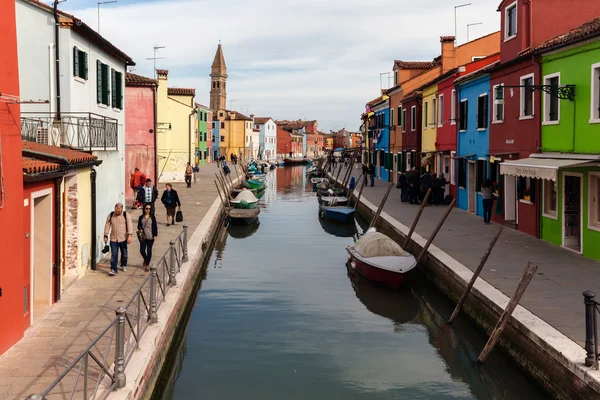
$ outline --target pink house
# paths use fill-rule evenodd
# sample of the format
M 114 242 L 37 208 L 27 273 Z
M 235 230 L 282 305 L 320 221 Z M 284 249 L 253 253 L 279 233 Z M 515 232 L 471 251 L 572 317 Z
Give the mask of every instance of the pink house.
M 133 192 L 129 185 L 130 176 L 137 167 L 145 176 L 154 179 L 157 175 L 156 166 L 156 140 L 155 97 L 158 81 L 127 72 L 125 82 L 126 86 L 125 93 L 125 107 L 126 111 L 125 126 L 125 163 L 126 185 L 125 195 L 127 200 L 133 200 Z

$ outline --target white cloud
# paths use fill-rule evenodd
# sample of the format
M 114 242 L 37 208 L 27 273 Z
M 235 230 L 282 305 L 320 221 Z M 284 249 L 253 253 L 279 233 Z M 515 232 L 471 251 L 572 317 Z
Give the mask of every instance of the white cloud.
M 209 73 L 217 43 L 221 39 L 228 69 L 228 99 L 234 99 L 233 109 L 250 108 L 251 113 L 290 119 L 303 117 L 319 120 L 320 127 L 327 130 L 344 126 L 357 130 L 365 103 L 379 94 L 381 73 L 391 71 L 393 59 L 414 60 L 430 60 L 440 54 L 439 36 L 454 34 L 454 4 L 443 0 L 374 0 L 367 2 L 356 0 L 297 0 L 292 2 L 279 0 L 227 1 L 205 0 L 177 0 L 150 2 L 121 1 L 101 8 L 101 34 L 136 60 L 136 73 L 152 76 L 152 62 L 145 59 L 153 56 L 153 45 L 167 46 L 156 54 L 166 59 L 157 61 L 157 67 L 170 70 L 170 83 L 175 86 L 197 88 L 197 102 L 208 105 Z M 471 28 L 471 40 L 499 29 L 499 16 L 496 10 L 499 0 L 480 0 L 458 11 L 458 43 L 465 41 L 467 23 L 484 22 Z M 66 11 L 72 12 L 93 27 L 97 26 L 97 7 L 86 0 L 69 0 L 64 6 Z

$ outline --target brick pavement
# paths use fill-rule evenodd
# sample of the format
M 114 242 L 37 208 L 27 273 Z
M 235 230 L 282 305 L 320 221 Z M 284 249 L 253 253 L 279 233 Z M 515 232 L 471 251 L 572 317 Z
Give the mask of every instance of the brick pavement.
M 506 295 L 511 297 L 526 265 L 530 261 L 539 266 L 538 272 L 531 282 L 520 303 L 531 312 L 583 347 L 585 339 L 584 309 L 582 292 L 588 288 L 600 295 L 600 263 L 555 245 L 506 227 L 481 273 L 482 278 Z M 455 207 L 433 242 L 436 246 L 471 270 L 475 269 L 499 226 L 493 223 L 485 226 L 482 218 Z M 400 190 L 394 188 L 391 192 L 383 211 L 410 228 L 419 206 L 400 202 Z M 424 211 L 415 232 L 427 239 L 446 210 L 444 206 L 428 206 Z M 365 187 L 362 196 L 378 207 L 389 183 L 376 179 L 374 188 Z M 361 172 L 355 167 L 353 174 L 357 180 Z
M 129 264 L 127 273 L 120 271 L 116 277 L 108 277 L 109 266 L 106 260 L 100 263 L 96 271 L 90 271 L 66 291 L 61 298 L 43 318 L 33 324 L 25 333 L 24 338 L 0 357 L 0 400 L 22 399 L 33 393 L 38 393 L 45 389 L 110 322 L 115 317 L 115 309 L 127 302 L 145 278 L 147 273 L 143 271 L 138 241 L 135 237 L 129 248 Z M 216 164 L 202 165 L 195 184 L 189 189 L 183 184 L 173 184 L 181 198 L 184 221 L 189 226 L 189 236 L 193 233 L 217 196 L 216 188 L 213 182 L 214 174 L 217 170 Z M 169 241 L 175 238 L 181 230 L 183 224 L 167 227 L 163 204 L 157 204 L 157 215 L 159 226 L 159 235 L 153 250 L 153 260 L 157 262 L 169 246 Z M 127 209 L 135 226 L 141 210 L 132 210 Z M 163 186 L 159 184 L 159 191 L 162 195 Z

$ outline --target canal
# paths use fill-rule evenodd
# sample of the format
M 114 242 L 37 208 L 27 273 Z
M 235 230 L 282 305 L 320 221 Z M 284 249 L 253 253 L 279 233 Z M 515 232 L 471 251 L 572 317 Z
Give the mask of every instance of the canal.
M 152 399 L 439 399 L 547 399 L 500 351 L 494 351 L 486 365 L 478 366 L 474 363 L 487 338 L 460 318 L 450 327 L 446 322 L 453 306 L 426 281 L 416 274 L 407 285 L 397 292 L 376 285 L 347 272 L 345 247 L 351 244 L 366 227 L 362 220 L 348 227 L 319 221 L 315 195 L 307 185 L 303 167 L 286 167 L 270 172 L 258 224 L 253 226 L 222 228 L 199 285 L 186 325 L 180 328 Z

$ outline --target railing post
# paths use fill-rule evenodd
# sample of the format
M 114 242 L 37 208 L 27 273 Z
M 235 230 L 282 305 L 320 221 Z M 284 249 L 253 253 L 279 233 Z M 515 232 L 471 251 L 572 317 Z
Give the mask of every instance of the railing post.
M 596 357 L 595 350 L 594 335 L 596 327 L 594 326 L 595 300 L 595 293 L 590 290 L 587 290 L 583 292 L 585 308 L 585 331 L 586 329 L 585 348 L 586 352 L 585 365 L 589 367 L 595 364 Z
M 156 285 L 157 279 L 156 265 L 151 265 L 150 267 L 151 271 L 150 282 L 150 324 L 154 324 L 154 323 L 158 322 L 157 312 L 156 307 L 157 303 L 156 299 L 157 289 Z
M 183 253 L 182 262 L 187 262 L 188 260 L 188 228 L 187 224 L 183 224 Z
M 119 389 L 125 387 L 126 383 L 126 377 L 124 372 L 125 356 L 125 316 L 126 310 L 124 307 L 120 307 L 115 311 L 118 318 L 118 321 L 116 327 L 116 340 L 115 363 L 115 378 L 116 388 Z
M 176 261 L 175 247 L 175 243 L 174 241 L 170 241 L 170 253 L 169 257 L 170 261 L 170 284 L 171 286 L 175 286 L 177 284 L 176 279 L 176 272 L 177 274 L 176 266 L 177 262 Z

